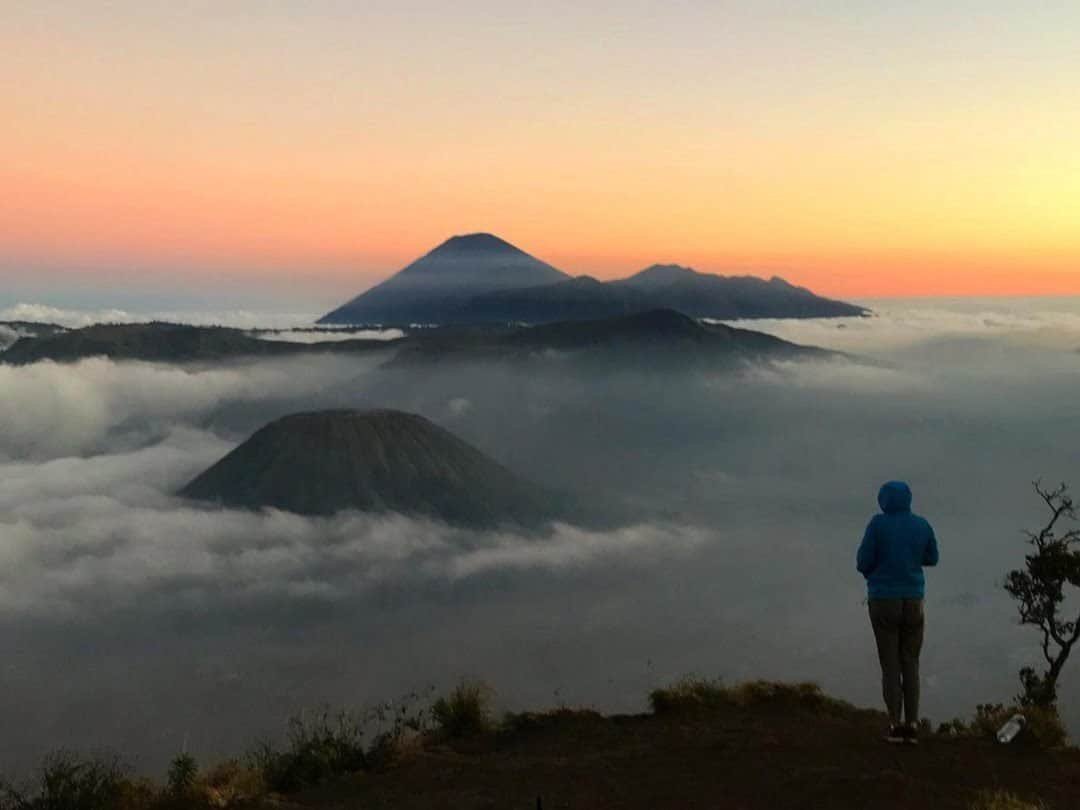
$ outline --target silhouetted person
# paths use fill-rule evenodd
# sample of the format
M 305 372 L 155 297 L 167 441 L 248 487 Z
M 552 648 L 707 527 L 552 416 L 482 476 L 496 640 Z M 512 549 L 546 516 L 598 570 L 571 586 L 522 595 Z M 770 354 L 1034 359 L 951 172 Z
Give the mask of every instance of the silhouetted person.
M 912 493 L 908 485 L 900 481 L 890 481 L 882 486 L 878 495 L 878 503 L 882 511 L 869 521 L 857 554 L 857 569 L 867 579 L 869 614 L 875 636 L 882 673 L 883 694 L 890 720 L 887 738 L 889 742 L 917 742 L 919 715 L 919 658 L 923 642 L 925 579 L 922 567 L 938 564 L 939 554 L 934 531 L 927 520 L 911 512 Z

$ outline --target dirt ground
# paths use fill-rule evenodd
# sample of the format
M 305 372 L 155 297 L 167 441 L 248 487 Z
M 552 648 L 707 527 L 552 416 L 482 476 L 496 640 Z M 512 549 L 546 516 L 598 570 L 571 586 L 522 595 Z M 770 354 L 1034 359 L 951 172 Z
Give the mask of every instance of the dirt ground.
M 1005 789 L 1029 801 L 1042 800 L 1050 810 L 1080 809 L 1080 750 L 1042 751 L 1022 738 L 1005 747 L 988 740 L 931 736 L 916 746 L 892 746 L 883 741 L 884 715 L 858 709 L 824 717 L 808 711 L 756 706 L 691 713 L 608 718 L 589 712 L 560 712 L 531 717 L 518 723 L 513 730 L 459 744 L 431 746 L 407 754 L 383 772 L 370 773 L 296 797 L 281 807 L 366 810 L 370 808 L 483 810 L 644 809 L 776 810 L 780 808 L 931 808 L 943 810 L 968 808 L 980 789 Z

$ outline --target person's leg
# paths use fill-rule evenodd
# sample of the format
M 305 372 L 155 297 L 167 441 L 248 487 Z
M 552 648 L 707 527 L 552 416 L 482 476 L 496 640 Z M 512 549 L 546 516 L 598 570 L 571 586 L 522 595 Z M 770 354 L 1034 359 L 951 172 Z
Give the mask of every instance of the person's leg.
M 901 723 L 902 700 L 902 687 L 900 661 L 900 625 L 902 614 L 902 600 L 890 599 L 870 599 L 869 604 L 869 614 L 875 637 L 882 674 L 882 692 L 892 726 Z
M 904 714 L 907 724 L 916 727 L 919 721 L 920 687 L 919 661 L 923 643 L 925 620 L 922 599 L 903 600 L 902 613 L 902 622 L 900 634 L 900 661 L 903 689 Z

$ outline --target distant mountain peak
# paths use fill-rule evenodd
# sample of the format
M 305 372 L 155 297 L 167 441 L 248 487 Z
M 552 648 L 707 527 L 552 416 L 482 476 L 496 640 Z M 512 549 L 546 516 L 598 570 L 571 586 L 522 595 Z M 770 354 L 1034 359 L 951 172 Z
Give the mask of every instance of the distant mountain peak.
M 568 280 L 567 275 L 493 234 L 482 232 L 453 236 L 385 281 L 368 290 L 322 318 L 319 323 L 444 323 L 453 321 L 462 306 L 473 297 L 502 290 L 538 286 Z
M 805 289 L 791 283 L 781 276 L 774 275 L 769 279 L 769 283 L 778 287 L 792 289 Z
M 697 277 L 702 275 L 691 268 L 676 264 L 655 264 L 626 279 L 627 283 L 641 287 L 658 287 Z
M 697 271 L 690 267 L 677 264 L 678 263 L 656 263 L 642 271 L 637 275 L 642 275 L 648 273 L 672 273 L 697 274 Z
M 449 252 L 456 253 L 466 252 L 471 253 L 495 253 L 508 252 L 516 254 L 525 253 L 505 240 L 493 234 L 485 232 L 477 232 L 468 234 L 456 235 L 448 239 L 429 253 L 428 255 L 436 255 Z

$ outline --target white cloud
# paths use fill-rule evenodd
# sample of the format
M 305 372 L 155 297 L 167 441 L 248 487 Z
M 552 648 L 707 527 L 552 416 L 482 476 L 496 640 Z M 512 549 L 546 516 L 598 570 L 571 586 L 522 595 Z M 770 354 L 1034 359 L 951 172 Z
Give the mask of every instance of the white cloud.
M 1080 347 L 1080 302 L 1070 299 L 976 299 L 959 302 L 930 301 L 904 300 L 872 302 L 873 316 L 862 318 L 813 319 L 755 319 L 725 322 L 730 325 L 769 333 L 790 341 L 856 353 L 893 351 L 931 340 L 946 338 L 1005 338 L 1024 345 L 1063 349 Z
M 604 532 L 589 531 L 569 525 L 558 525 L 551 536 L 540 541 L 523 539 L 512 535 L 494 536 L 484 545 L 453 556 L 440 562 L 435 569 L 438 575 L 448 575 L 454 579 L 463 579 L 496 570 L 570 569 L 587 566 L 601 559 L 633 558 L 642 562 L 661 555 L 667 559 L 687 552 L 706 543 L 710 534 L 700 528 L 645 524 Z
M 405 333 L 399 329 L 367 329 L 355 330 L 347 328 L 336 328 L 317 331 L 301 330 L 282 330 L 270 332 L 258 332 L 251 335 L 259 339 L 309 344 L 328 342 L 335 342 L 358 339 L 391 341 L 405 337 Z
M 152 321 L 163 321 L 196 325 L 218 325 L 246 329 L 266 328 L 287 329 L 312 326 L 322 313 L 289 313 L 230 310 L 201 312 L 183 311 L 159 311 L 147 313 L 135 313 L 119 309 L 102 309 L 96 310 L 68 309 L 33 303 L 19 303 L 0 311 L 0 321 L 21 321 L 51 323 L 73 328 L 85 327 L 97 323 L 144 323 Z
M 38 363 L 25 366 L 0 366 L 0 457 L 43 459 L 102 450 L 116 438 L 109 435 L 117 429 L 162 430 L 178 422 L 190 421 L 228 402 L 272 401 L 319 393 L 327 387 L 363 373 L 376 365 L 376 359 L 333 356 L 313 356 L 198 369 L 133 362 L 118 363 L 102 358 L 90 358 L 74 364 Z
M 851 390 L 866 392 L 924 393 L 931 387 L 931 380 L 926 376 L 905 368 L 837 360 L 816 362 L 783 361 L 764 364 L 747 369 L 740 379 L 744 382 L 751 381 L 755 383 L 776 388 Z M 719 375 L 712 381 L 716 387 L 725 388 L 735 384 L 729 376 Z
M 26 331 L 0 324 L 0 352 L 4 351 L 21 338 L 27 336 Z

